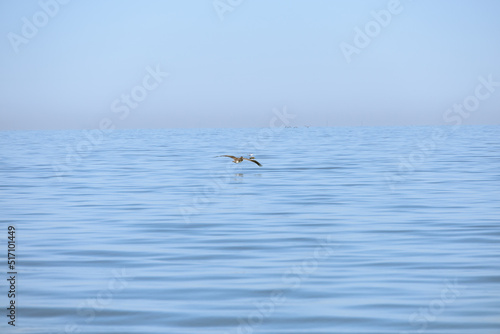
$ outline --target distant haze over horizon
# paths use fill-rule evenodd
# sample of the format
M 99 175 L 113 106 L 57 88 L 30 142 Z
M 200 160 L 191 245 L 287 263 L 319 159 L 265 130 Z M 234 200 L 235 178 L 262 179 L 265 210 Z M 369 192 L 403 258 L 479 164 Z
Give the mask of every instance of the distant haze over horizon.
M 27 0 L 18 2 L 4 1 L 0 3 L 1 60 L 0 130 L 124 128 L 210 128 L 269 127 L 277 119 L 290 126 L 380 126 L 425 125 L 500 124 L 500 2 L 493 0 L 465 1 L 400 0 L 380 1 L 279 0 L 270 2 L 265 0 L 145 1 L 110 1 Z

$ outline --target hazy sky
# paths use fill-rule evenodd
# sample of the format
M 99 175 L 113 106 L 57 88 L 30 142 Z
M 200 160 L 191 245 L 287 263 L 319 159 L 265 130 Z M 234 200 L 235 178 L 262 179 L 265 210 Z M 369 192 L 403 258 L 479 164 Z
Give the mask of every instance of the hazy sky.
M 104 118 L 119 128 L 201 127 L 261 127 L 269 125 L 273 108 L 284 108 L 295 115 L 293 126 L 452 124 L 457 117 L 469 124 L 500 124 L 500 39 L 500 0 L 412 0 L 391 1 L 365 0 L 160 0 L 130 1 L 120 0 L 89 1 L 47 0 L 35 1 L 0 0 L 0 92 L 0 129 L 35 129 L 96 128 Z M 466 105 L 467 110 L 457 108 L 453 105 Z

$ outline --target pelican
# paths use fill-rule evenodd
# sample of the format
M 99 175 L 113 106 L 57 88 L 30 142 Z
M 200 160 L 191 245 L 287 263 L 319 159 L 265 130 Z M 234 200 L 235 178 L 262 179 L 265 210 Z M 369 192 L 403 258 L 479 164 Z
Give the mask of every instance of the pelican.
M 218 157 L 228 157 L 233 159 L 233 163 L 240 163 L 244 160 L 250 161 L 256 164 L 260 167 L 262 166 L 258 161 L 257 162 L 253 156 L 252 156 L 248 159 L 249 158 L 239 157 L 239 158 L 234 156 L 228 155 L 227 155 L 216 156 Z

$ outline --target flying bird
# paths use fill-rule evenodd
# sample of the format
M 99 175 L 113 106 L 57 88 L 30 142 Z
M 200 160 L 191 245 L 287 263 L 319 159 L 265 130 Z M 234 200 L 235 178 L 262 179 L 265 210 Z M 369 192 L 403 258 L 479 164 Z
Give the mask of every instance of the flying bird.
M 260 167 L 262 166 L 258 161 L 257 162 L 253 156 L 252 156 L 248 159 L 249 158 L 239 157 L 239 158 L 234 156 L 228 155 L 227 155 L 216 156 L 218 157 L 228 157 L 233 159 L 233 163 L 240 163 L 244 160 L 250 161 L 256 164 Z

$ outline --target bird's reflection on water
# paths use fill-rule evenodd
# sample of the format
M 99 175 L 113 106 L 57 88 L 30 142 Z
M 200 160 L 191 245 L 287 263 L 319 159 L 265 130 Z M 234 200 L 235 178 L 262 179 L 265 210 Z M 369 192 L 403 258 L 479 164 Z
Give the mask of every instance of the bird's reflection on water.
M 247 176 L 262 177 L 262 174 L 258 174 L 242 173 L 235 173 L 232 181 L 241 182 L 241 178 Z

